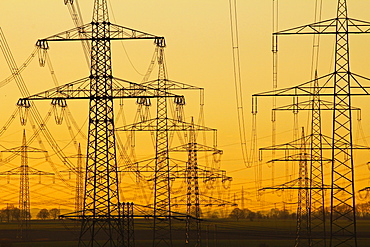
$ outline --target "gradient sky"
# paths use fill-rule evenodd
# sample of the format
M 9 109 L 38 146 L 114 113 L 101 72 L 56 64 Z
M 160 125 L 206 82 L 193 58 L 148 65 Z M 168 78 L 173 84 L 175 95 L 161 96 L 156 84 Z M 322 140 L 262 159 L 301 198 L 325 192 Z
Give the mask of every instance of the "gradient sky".
M 121 25 L 165 37 L 167 42 L 166 55 L 168 73 L 170 79 L 205 88 L 205 108 L 206 126 L 219 129 L 218 146 L 224 151 L 222 166 L 234 179 L 232 190 L 239 193 L 242 185 L 248 190 L 248 197 L 254 197 L 254 169 L 245 169 L 239 147 L 232 63 L 229 9 L 229 0 L 178 0 L 174 1 L 164 0 L 155 1 L 141 0 L 111 0 L 111 21 Z M 239 39 L 242 71 L 244 106 L 246 117 L 248 140 L 251 132 L 250 101 L 253 93 L 271 90 L 272 65 L 271 44 L 272 20 L 272 0 L 258 1 L 243 0 L 238 2 Z M 36 40 L 72 28 L 73 24 L 67 9 L 62 0 L 57 1 L 44 0 L 30 1 L 0 1 L 0 23 L 17 63 L 21 64 L 33 50 Z M 312 42 L 312 36 L 303 37 L 282 37 L 279 41 L 279 87 L 293 86 L 310 79 Z M 128 42 L 123 43 L 127 52 L 124 51 L 120 42 L 114 45 L 114 74 L 118 77 L 140 82 L 142 76 L 135 69 L 144 75 L 155 47 L 150 41 Z M 80 45 L 76 42 L 53 44 L 49 52 L 60 85 L 88 75 L 88 70 Z M 315 1 L 280 0 L 279 30 L 313 22 Z M 351 67 L 356 73 L 367 76 L 369 63 L 370 51 L 367 45 L 370 40 L 370 35 L 362 35 L 351 38 Z M 24 73 L 24 78 L 32 94 L 54 87 L 47 68 L 39 68 L 36 59 Z M 271 100 L 263 99 L 259 105 L 258 125 L 260 146 L 270 145 L 271 133 L 270 116 Z M 0 90 L 0 101 L 3 106 L 0 110 L 0 125 L 6 121 L 15 108 L 15 103 L 20 96 L 13 82 Z M 323 38 L 319 66 L 319 74 L 325 74 L 332 71 L 334 39 L 328 36 Z M 292 137 L 293 118 L 290 113 L 285 113 L 278 117 L 278 143 L 289 141 Z M 368 13 L 370 2 L 364 0 L 348 1 L 350 16 L 357 19 L 370 20 Z M 364 99 L 357 99 L 354 104 L 364 109 L 362 124 L 364 136 L 369 136 L 367 105 Z M 334 18 L 336 13 L 336 0 L 328 0 L 323 3 L 323 19 Z M 190 110 L 186 114 L 188 122 L 192 115 L 199 116 L 196 107 L 199 103 L 197 94 L 191 94 L 187 100 Z M 79 0 L 85 23 L 90 21 L 92 4 L 91 0 Z M 15 136 L 21 136 L 20 127 L 7 135 L 3 145 L 9 148 L 18 145 Z M 86 114 L 87 107 L 86 103 L 72 103 L 70 109 L 78 115 Z M 358 178 L 362 181 L 358 189 L 367 185 L 368 171 L 366 166 L 361 166 Z M 2 79 L 9 75 L 9 70 L 2 56 L 0 62 Z M 270 169 L 264 167 L 264 185 L 269 186 Z M 359 164 L 366 163 L 369 155 L 365 152 L 360 155 Z M 301 115 L 300 126 L 308 127 L 306 114 Z M 279 168 L 277 176 L 284 176 L 283 169 Z M 61 138 L 61 143 L 67 144 L 68 140 Z M 128 56 L 135 68 L 130 65 Z M 128 122 L 132 118 L 126 115 Z M 279 182 L 287 181 L 285 177 Z

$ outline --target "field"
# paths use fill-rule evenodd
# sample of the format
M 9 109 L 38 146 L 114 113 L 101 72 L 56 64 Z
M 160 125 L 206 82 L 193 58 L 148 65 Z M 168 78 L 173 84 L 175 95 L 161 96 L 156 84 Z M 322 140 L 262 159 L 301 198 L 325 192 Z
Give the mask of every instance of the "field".
M 229 219 L 206 220 L 202 222 L 202 231 L 201 235 L 202 241 L 202 246 L 209 247 L 221 247 L 225 246 L 230 247 L 241 247 L 245 246 L 252 247 L 279 247 L 294 246 L 295 239 L 296 221 L 292 219 L 262 219 L 251 221 L 243 219 L 238 221 Z M 45 247 L 49 246 L 58 247 L 76 247 L 79 231 L 79 227 L 75 222 L 60 220 L 53 220 L 35 221 L 31 221 L 31 228 L 28 233 L 28 239 L 21 239 L 17 238 L 18 226 L 17 222 L 5 223 L 0 223 L 0 247 Z M 152 233 L 151 228 L 151 221 L 147 220 L 135 220 L 135 247 L 146 246 L 151 246 Z M 360 220 L 357 225 L 358 247 L 368 247 L 370 240 L 370 220 Z M 173 225 L 173 246 L 185 246 L 185 228 L 185 223 L 175 221 Z M 187 246 L 193 246 L 191 243 Z

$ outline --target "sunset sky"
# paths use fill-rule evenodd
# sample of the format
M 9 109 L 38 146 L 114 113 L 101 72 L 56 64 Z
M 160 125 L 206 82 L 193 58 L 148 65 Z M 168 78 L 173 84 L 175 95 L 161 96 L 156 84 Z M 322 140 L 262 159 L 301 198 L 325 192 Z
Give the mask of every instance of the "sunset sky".
M 249 199 L 246 205 L 256 208 L 254 168 L 245 168 L 241 155 L 237 122 L 232 60 L 229 8 L 229 0 L 178 0 L 174 1 L 164 0 L 151 1 L 145 0 L 110 0 L 110 22 L 164 37 L 167 43 L 166 57 L 169 79 L 205 88 L 205 126 L 218 129 L 218 147 L 224 151 L 221 166 L 234 179 L 229 193 L 240 193 L 243 185 Z M 250 148 L 251 122 L 251 94 L 272 90 L 272 55 L 271 50 L 272 16 L 272 0 L 259 1 L 239 0 L 237 4 L 244 106 L 248 138 L 248 148 Z M 37 40 L 73 28 L 73 23 L 67 9 L 62 0 L 34 0 L 0 1 L 0 24 L 18 65 L 22 64 L 31 53 Z M 311 80 L 311 66 L 312 36 L 307 36 L 281 37 L 279 41 L 279 87 L 289 87 Z M 150 62 L 154 49 L 153 41 L 118 41 L 113 46 L 113 74 L 120 78 L 140 82 Z M 87 76 L 89 72 L 80 44 L 76 42 L 50 43 L 49 54 L 60 85 Z M 279 30 L 311 23 L 314 17 L 314 0 L 310 1 L 281 0 L 279 6 Z M 351 70 L 365 76 L 370 76 L 368 68 L 370 64 L 369 35 L 351 36 Z M 36 57 L 27 69 L 22 74 L 31 94 L 54 87 L 48 67 L 40 68 Z M 271 99 L 261 99 L 259 103 L 258 126 L 259 147 L 271 145 Z M 0 95 L 0 127 L 6 122 L 14 110 L 20 94 L 14 81 L 1 88 Z M 322 36 L 318 73 L 322 75 L 333 72 L 334 36 Z M 277 143 L 288 142 L 293 138 L 293 118 L 291 113 L 278 113 Z M 367 112 L 369 108 L 364 98 L 357 98 L 352 105 L 362 108 L 362 128 L 358 128 L 358 122 L 354 121 L 355 139 L 368 138 L 370 133 L 369 124 L 370 118 Z M 370 2 L 363 0 L 348 0 L 349 17 L 369 21 Z M 15 121 L 12 128 L 0 138 L 0 144 L 7 148 L 21 145 L 22 127 Z M 368 186 L 369 174 L 366 164 L 370 157 L 367 150 L 357 154 L 359 167 L 355 177 L 360 181 L 357 189 Z M 199 97 L 197 93 L 187 93 L 186 120 L 190 122 L 191 116 L 198 118 L 199 110 Z M 69 107 L 80 125 L 87 119 L 87 102 L 72 102 Z M 336 0 L 324 0 L 322 20 L 336 17 Z M 79 0 L 85 24 L 90 22 L 93 0 Z M 67 147 L 70 141 L 67 134 L 61 135 L 62 128 L 52 123 L 50 129 L 56 132 L 55 137 L 63 147 Z M 1 55 L 0 60 L 0 80 L 5 79 L 10 73 L 5 61 Z M 127 103 L 125 116 L 128 123 L 132 122 L 136 105 Z M 263 164 L 263 186 L 269 186 L 271 175 L 270 168 Z M 283 183 L 290 179 L 284 176 L 284 164 L 277 168 L 277 183 Z M 298 126 L 309 127 L 306 113 L 301 113 Z M 36 102 L 44 116 L 49 106 L 47 102 Z M 330 115 L 326 115 L 324 132 L 330 136 Z M 72 202 L 73 192 L 65 192 L 62 196 Z M 269 202 L 282 200 L 266 194 L 265 200 Z M 66 148 L 66 155 L 75 155 L 73 148 Z M 50 187 L 56 186 L 50 178 L 45 178 Z M 17 195 L 6 200 L 17 203 Z M 39 165 L 38 169 L 53 170 L 44 165 Z M 13 190 L 17 188 L 18 180 L 14 179 Z M 366 145 L 366 140 L 358 140 L 359 144 Z M 16 165 L 5 165 L 4 171 Z M 6 183 L 5 178 L 0 178 L 0 184 Z M 31 134 L 32 128 L 29 124 L 26 128 Z M 329 172 L 329 164 L 324 168 Z M 83 127 L 86 134 L 87 125 Z M 59 164 L 57 169 L 63 170 Z M 53 158 L 57 164 L 57 158 Z M 208 140 L 210 146 L 212 141 Z

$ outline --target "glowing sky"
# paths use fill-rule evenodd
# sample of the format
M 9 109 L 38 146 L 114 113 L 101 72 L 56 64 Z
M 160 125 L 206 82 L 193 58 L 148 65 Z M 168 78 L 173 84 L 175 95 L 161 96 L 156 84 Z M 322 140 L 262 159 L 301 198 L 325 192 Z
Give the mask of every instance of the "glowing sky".
M 155 1 L 141 0 L 111 0 L 111 22 L 157 35 L 163 35 L 167 40 L 166 56 L 169 78 L 178 81 L 205 88 L 205 107 L 206 125 L 218 129 L 219 135 L 218 140 L 219 148 L 224 150 L 222 169 L 231 171 L 230 175 L 234 177 L 235 190 L 239 190 L 241 186 L 254 186 L 254 169 L 246 169 L 242 161 L 239 145 L 232 64 L 229 7 L 229 0 L 178 0 L 174 1 L 164 0 Z M 238 13 L 243 91 L 248 137 L 251 129 L 250 103 L 252 93 L 271 90 L 272 65 L 271 44 L 272 18 L 272 0 L 261 1 L 241 0 L 238 3 Z M 32 51 L 36 40 L 72 28 L 73 24 L 67 9 L 62 0 L 33 0 L 0 1 L 0 23 L 17 62 L 21 64 Z M 310 79 L 312 42 L 312 37 L 284 37 L 279 40 L 279 86 L 285 87 L 299 84 Z M 136 70 L 144 74 L 150 61 L 154 47 L 151 41 L 140 41 L 140 46 L 130 41 L 124 43 L 127 54 L 119 42 L 114 47 L 114 74 L 119 77 L 140 82 L 142 76 L 135 71 L 129 62 L 127 53 Z M 53 43 L 49 53 L 60 84 L 68 82 L 88 75 L 88 69 L 79 43 L 69 43 Z M 279 30 L 313 22 L 314 1 L 281 0 L 280 5 Z M 370 40 L 370 35 L 362 35 L 351 38 L 351 68 L 359 74 L 368 75 L 370 51 L 367 45 Z M 54 87 L 47 68 L 39 68 L 36 60 L 25 70 L 24 77 L 31 94 Z M 13 110 L 19 95 L 14 82 L 0 89 L 0 126 L 6 121 Z M 261 146 L 270 145 L 270 111 L 271 101 L 265 99 L 259 106 L 258 130 Z M 332 70 L 333 48 L 333 37 L 323 37 L 318 73 L 326 74 Z M 370 2 L 365 0 L 348 1 L 350 16 L 357 19 L 370 20 L 368 13 Z M 291 129 L 293 125 L 291 115 L 285 113 L 279 125 L 278 136 L 284 143 L 292 137 Z M 324 1 L 322 20 L 335 17 L 336 0 Z M 79 0 L 85 23 L 90 21 L 92 4 L 91 0 Z M 369 134 L 366 106 L 361 99 L 354 102 L 363 108 L 363 125 L 365 136 Z M 0 58 L 0 79 L 8 76 L 9 72 L 5 60 Z M 18 144 L 10 139 L 21 136 L 15 129 L 5 142 L 8 147 Z M 192 110 L 198 103 L 197 95 L 192 95 L 187 101 Z M 76 114 L 84 114 L 87 108 L 85 103 L 83 108 L 74 103 Z M 362 167 L 360 179 L 368 178 L 366 167 Z M 198 113 L 187 112 L 187 121 L 193 115 L 197 117 Z M 308 127 L 306 118 L 302 116 L 301 125 Z M 362 163 L 368 159 L 362 153 L 360 158 Z M 266 179 L 270 176 L 268 168 L 266 168 Z M 65 144 L 69 141 L 62 138 L 61 142 Z

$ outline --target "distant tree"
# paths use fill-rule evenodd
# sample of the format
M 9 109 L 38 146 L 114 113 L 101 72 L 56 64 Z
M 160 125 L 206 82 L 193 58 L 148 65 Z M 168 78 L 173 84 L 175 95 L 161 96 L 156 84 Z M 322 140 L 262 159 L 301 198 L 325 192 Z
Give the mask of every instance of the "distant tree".
M 261 212 L 262 211 L 257 211 L 256 213 L 256 217 L 257 219 L 261 219 L 265 217 L 264 216 Z
M 50 217 L 50 214 L 48 210 L 46 209 L 41 209 L 37 215 L 36 217 L 40 219 L 44 220 Z
M 236 219 L 238 221 L 240 219 L 245 218 L 245 210 L 242 210 L 238 208 L 234 208 L 230 214 L 229 213 L 229 218 Z
M 60 214 L 60 210 L 56 208 L 51 209 L 49 210 L 50 216 L 54 221 Z
M 16 207 L 12 204 L 10 204 L 6 207 L 0 210 L 0 220 L 3 221 L 8 221 L 6 222 L 15 221 L 13 220 L 18 221 L 20 218 L 20 209 Z
M 20 220 L 20 209 L 16 207 L 13 207 L 11 211 L 12 219 L 18 221 Z
M 255 221 L 253 220 L 257 217 L 257 213 L 252 211 L 250 211 L 248 215 L 247 214 L 247 218 L 251 221 Z

